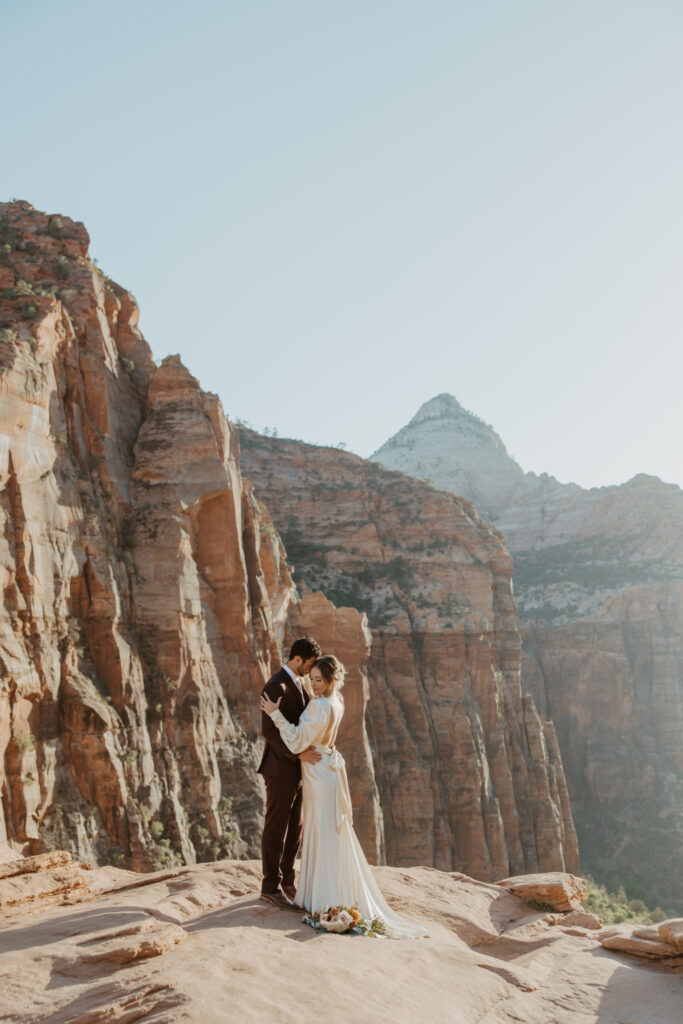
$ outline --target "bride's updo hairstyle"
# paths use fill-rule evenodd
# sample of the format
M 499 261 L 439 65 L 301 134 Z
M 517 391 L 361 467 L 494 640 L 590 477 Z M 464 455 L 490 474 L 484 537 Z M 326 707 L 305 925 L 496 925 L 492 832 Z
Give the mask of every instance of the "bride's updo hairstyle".
M 344 667 L 338 659 L 333 655 L 325 655 L 317 659 L 313 667 L 319 670 L 323 679 L 327 685 L 326 696 L 331 696 L 334 692 L 338 693 L 342 688 L 344 683 L 345 671 Z

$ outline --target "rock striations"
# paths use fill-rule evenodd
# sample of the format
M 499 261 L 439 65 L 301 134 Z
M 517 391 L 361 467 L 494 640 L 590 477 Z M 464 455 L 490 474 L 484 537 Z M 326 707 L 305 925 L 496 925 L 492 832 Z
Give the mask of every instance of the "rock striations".
M 294 566 L 304 604 L 322 589 L 337 605 L 349 605 L 367 612 L 373 641 L 367 671 L 370 695 L 366 720 L 383 818 L 386 860 L 393 864 L 428 863 L 445 870 L 463 870 L 484 879 L 537 870 L 574 870 L 577 866 L 577 848 L 559 751 L 552 725 L 543 726 L 532 700 L 520 687 L 521 646 L 511 585 L 511 560 L 499 533 L 479 517 L 471 504 L 341 451 L 261 436 L 244 428 L 241 433 L 242 470 L 270 509 Z
M 371 457 L 389 469 L 397 470 L 431 483 L 475 503 L 480 514 L 493 522 L 509 504 L 524 477 L 523 470 L 508 453 L 501 439 L 491 426 L 468 411 L 450 394 L 440 394 L 422 405 L 411 421 Z M 451 452 L 453 435 L 457 436 L 461 457 L 454 459 Z
M 348 761 L 358 834 L 371 860 L 459 868 L 486 879 L 524 871 L 575 869 L 577 850 L 557 740 L 519 687 L 520 643 L 510 585 L 511 562 L 499 536 L 465 503 L 349 456 L 244 435 L 258 493 L 278 510 L 274 523 L 240 470 L 238 439 L 215 396 L 205 392 L 175 356 L 156 364 L 139 329 L 136 300 L 91 263 L 85 226 L 17 202 L 0 205 L 0 575 L 3 601 L 0 634 L 0 839 L 34 856 L 61 847 L 84 861 L 143 870 L 258 853 L 264 790 L 255 770 L 261 747 L 256 695 L 290 637 L 310 631 L 347 664 L 346 715 L 340 746 Z M 287 558 L 298 567 L 301 595 L 292 584 Z M 286 532 L 287 556 L 276 527 Z
M 102 274 L 88 257 L 88 235 L 82 224 L 41 213 L 22 202 L 0 205 L 0 282 L 3 292 L 0 326 L 0 569 L 3 605 L 0 625 L 0 838 L 35 852 L 63 846 L 87 861 L 128 864 L 137 869 L 258 852 L 263 808 L 262 784 L 255 772 L 261 746 L 256 694 L 279 658 L 279 644 L 302 618 L 278 534 L 240 473 L 237 440 L 215 396 L 204 392 L 175 356 L 156 366 L 138 327 L 138 309 L 132 296 Z M 347 728 L 354 744 L 362 838 L 376 858 L 381 844 L 380 818 L 367 746 L 362 745 L 367 644 L 361 614 L 329 607 L 326 624 L 349 638 L 351 716 Z
M 639 475 L 622 485 L 586 490 L 574 484 L 563 484 L 546 474 L 523 473 L 507 453 L 495 432 L 444 394 L 423 405 L 415 418 L 372 457 L 382 465 L 421 477 L 428 476 L 439 486 L 466 494 L 504 535 L 515 560 L 514 583 L 523 641 L 523 679 L 543 715 L 554 721 L 570 788 L 584 864 L 615 888 L 623 882 L 632 895 L 683 913 L 683 490 L 651 476 Z
M 189 866 L 139 876 L 112 868 L 87 869 L 57 851 L 58 867 L 34 858 L 0 865 L 0 903 L 9 918 L 0 934 L 0 983 L 3 987 L 3 1020 L 11 1024 L 127 1024 L 137 1021 L 222 1023 L 227 1020 L 272 1021 L 316 1020 L 323 1014 L 330 1024 L 346 1022 L 360 1004 L 365 1018 L 378 1021 L 456 1022 L 460 1024 L 624 1024 L 679 1024 L 681 1017 L 681 921 L 662 922 L 652 939 L 614 938 L 614 929 L 600 930 L 600 919 L 582 910 L 550 912 L 533 903 L 566 888 L 573 906 L 577 880 L 567 876 L 521 880 L 524 896 L 515 895 L 507 879 L 504 887 L 422 867 L 374 869 L 390 904 L 400 913 L 427 926 L 429 939 L 401 942 L 316 933 L 297 916 L 260 903 L 254 891 L 261 871 L 257 861 L 227 861 Z

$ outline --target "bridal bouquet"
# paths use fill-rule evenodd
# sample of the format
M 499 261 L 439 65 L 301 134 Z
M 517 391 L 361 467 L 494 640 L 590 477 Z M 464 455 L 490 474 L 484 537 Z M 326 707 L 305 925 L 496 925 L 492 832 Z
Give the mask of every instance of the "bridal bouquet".
M 380 918 L 375 918 L 370 922 L 362 918 L 356 904 L 351 907 L 332 907 L 314 914 L 303 916 L 302 921 L 319 930 L 344 934 L 364 935 L 370 937 L 386 937 L 386 926 Z

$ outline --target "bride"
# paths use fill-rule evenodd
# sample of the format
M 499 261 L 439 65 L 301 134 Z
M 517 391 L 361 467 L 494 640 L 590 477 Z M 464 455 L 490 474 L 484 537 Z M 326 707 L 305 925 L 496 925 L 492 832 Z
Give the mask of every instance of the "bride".
M 264 694 L 261 698 L 261 708 L 277 727 L 284 742 L 294 755 L 312 746 L 322 755 L 317 763 L 302 763 L 303 798 L 303 840 L 301 854 L 301 867 L 295 904 L 313 914 L 335 906 L 357 906 L 362 918 L 371 921 L 378 917 L 384 922 L 387 934 L 397 938 L 415 938 L 427 936 L 426 930 L 403 919 L 389 908 L 380 891 L 352 827 L 352 810 L 344 760 L 334 746 L 344 709 L 341 693 L 345 669 L 333 655 L 325 655 L 315 662 L 309 676 L 314 695 L 296 725 L 290 724 L 278 709 L 281 698 L 275 703 Z

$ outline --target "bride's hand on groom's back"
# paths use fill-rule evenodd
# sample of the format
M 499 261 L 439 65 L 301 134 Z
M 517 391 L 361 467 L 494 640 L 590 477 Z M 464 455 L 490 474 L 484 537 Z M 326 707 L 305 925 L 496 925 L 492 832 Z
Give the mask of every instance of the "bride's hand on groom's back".
M 260 702 L 261 710 L 270 716 L 276 710 L 278 710 L 282 697 L 281 697 L 275 702 L 271 701 L 265 693 L 261 695 Z

